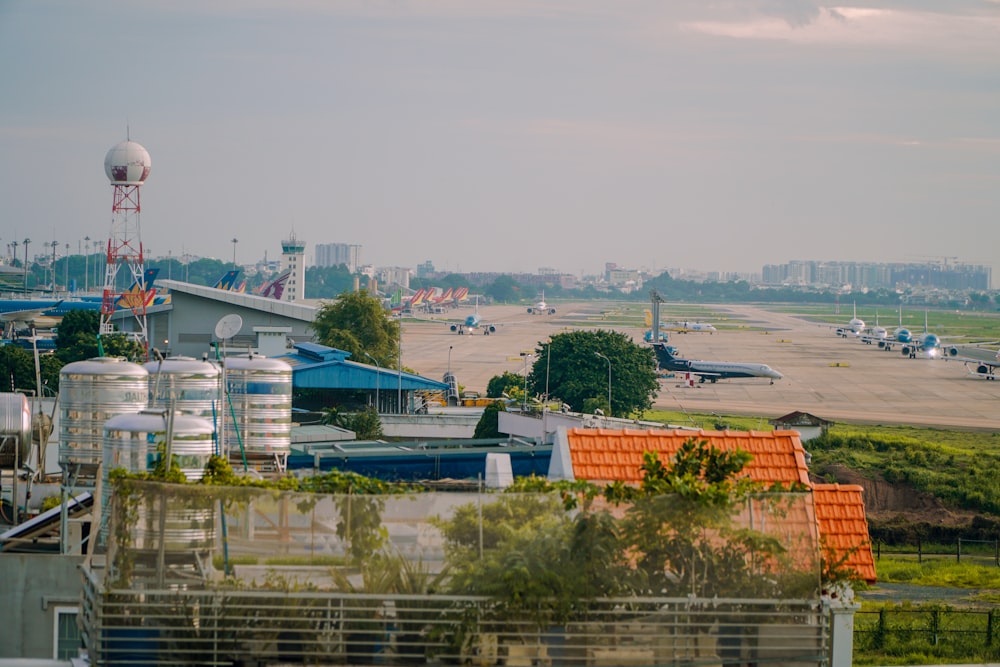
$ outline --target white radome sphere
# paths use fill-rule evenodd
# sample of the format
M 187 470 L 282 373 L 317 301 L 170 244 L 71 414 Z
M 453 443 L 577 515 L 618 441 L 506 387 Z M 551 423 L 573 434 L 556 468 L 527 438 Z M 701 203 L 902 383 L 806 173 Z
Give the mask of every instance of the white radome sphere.
M 130 140 L 126 140 L 119 143 L 108 151 L 105 158 L 105 172 L 112 184 L 139 185 L 145 181 L 149 174 L 151 166 L 151 160 L 149 154 L 143 146 Z

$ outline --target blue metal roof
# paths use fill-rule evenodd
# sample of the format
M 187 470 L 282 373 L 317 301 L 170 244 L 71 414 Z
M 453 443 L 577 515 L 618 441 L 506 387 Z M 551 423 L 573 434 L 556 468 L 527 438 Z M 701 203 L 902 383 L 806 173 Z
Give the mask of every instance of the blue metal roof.
M 447 389 L 449 385 L 414 374 L 349 361 L 350 352 L 310 342 L 294 343 L 295 352 L 277 357 L 292 366 L 294 388 L 334 389 L 399 389 L 407 391 L 429 390 L 438 391 Z

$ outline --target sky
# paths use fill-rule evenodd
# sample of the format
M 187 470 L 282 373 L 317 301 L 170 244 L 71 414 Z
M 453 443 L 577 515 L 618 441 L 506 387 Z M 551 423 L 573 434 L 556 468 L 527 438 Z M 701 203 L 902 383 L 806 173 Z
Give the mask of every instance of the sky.
M 849 4 L 794 0 L 305 0 L 0 0 L 0 249 L 29 236 L 32 253 L 44 243 L 81 249 L 83 237 L 106 239 L 111 230 L 112 189 L 102 167 L 108 150 L 128 136 L 150 152 L 152 171 L 141 191 L 141 240 L 151 256 L 190 254 L 243 263 L 280 256 L 281 240 L 295 234 L 310 260 L 316 243 L 357 243 L 363 264 L 414 267 L 429 259 L 438 270 L 535 272 L 542 268 L 578 275 L 600 273 L 607 262 L 656 272 L 669 268 L 748 272 L 793 260 L 906 262 L 949 261 L 1000 265 L 1000 0 L 865 0 Z

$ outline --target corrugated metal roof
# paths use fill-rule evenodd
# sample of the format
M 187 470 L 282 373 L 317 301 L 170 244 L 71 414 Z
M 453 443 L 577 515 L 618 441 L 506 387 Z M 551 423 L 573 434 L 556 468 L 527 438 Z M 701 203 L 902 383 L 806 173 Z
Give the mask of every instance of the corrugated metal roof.
M 423 390 L 438 391 L 447 389 L 448 385 L 418 375 L 346 360 L 350 352 L 310 342 L 294 343 L 296 352 L 276 357 L 292 366 L 293 384 L 296 388 L 335 389 L 350 388 L 355 389 L 419 391 Z

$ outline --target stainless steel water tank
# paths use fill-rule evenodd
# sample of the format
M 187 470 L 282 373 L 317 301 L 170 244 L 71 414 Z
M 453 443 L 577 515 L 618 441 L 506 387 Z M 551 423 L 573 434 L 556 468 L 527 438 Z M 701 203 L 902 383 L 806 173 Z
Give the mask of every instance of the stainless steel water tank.
M 287 456 L 290 449 L 291 437 L 292 371 L 291 366 L 282 360 L 258 356 L 231 356 L 225 358 L 225 379 L 228 397 L 232 404 L 231 411 L 227 410 L 225 422 L 230 461 L 241 460 L 240 441 L 248 459 L 273 458 L 275 454 Z
M 59 463 L 64 468 L 80 466 L 93 468 L 102 461 L 104 425 L 107 420 L 117 415 L 138 412 L 148 405 L 148 372 L 141 366 L 116 357 L 102 357 L 70 363 L 60 370 L 59 415 Z
M 102 500 L 101 544 L 106 543 L 112 489 L 109 480 L 110 471 L 116 468 L 123 468 L 133 473 L 152 471 L 161 457 L 165 455 L 169 415 L 164 410 L 145 410 L 138 413 L 117 415 L 105 422 L 102 475 Z M 205 466 L 215 450 L 214 429 L 211 422 L 203 418 L 174 413 L 170 443 L 171 454 L 188 480 L 197 481 L 203 477 Z M 181 502 L 167 504 L 162 528 L 164 546 L 171 550 L 197 550 L 209 548 L 214 540 L 214 512 L 211 507 L 193 508 Z M 152 543 L 158 546 L 160 542 L 160 503 L 148 501 L 141 504 L 130 542 L 134 548 L 149 548 L 136 545 Z M 177 489 L 178 501 L 184 494 L 184 489 Z M 149 518 L 155 514 L 155 521 Z
M 218 365 L 184 356 L 166 357 L 162 362 L 149 362 L 143 366 L 149 373 L 150 406 L 173 410 L 211 420 L 215 419 L 221 401 L 221 370 Z
M 32 434 L 32 419 L 31 410 L 26 396 L 18 393 L 0 393 L 0 468 L 7 469 L 12 469 L 16 462 L 22 465 L 26 462 L 30 449 Z
M 104 439 L 102 456 L 104 477 L 114 468 L 124 468 L 130 472 L 144 472 L 153 470 L 157 461 L 165 452 L 168 423 L 168 415 L 165 411 L 149 409 L 136 413 L 117 415 L 104 423 Z M 171 453 L 188 481 L 197 481 L 203 477 L 206 464 L 214 452 L 214 430 L 211 422 L 203 418 L 175 413 L 172 426 Z

